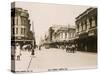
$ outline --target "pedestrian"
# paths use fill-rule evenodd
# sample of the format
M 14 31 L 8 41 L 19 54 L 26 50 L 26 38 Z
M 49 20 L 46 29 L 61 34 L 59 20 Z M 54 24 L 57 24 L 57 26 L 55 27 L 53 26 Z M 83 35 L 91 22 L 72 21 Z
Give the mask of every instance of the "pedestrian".
M 19 43 L 16 43 L 16 47 L 15 52 L 16 50 L 15 54 L 16 53 L 17 60 L 20 60 L 21 53 L 21 49 Z
M 73 54 L 75 50 L 75 45 L 73 43 L 72 45 L 72 50 Z
M 66 53 L 68 50 L 68 45 L 66 45 Z
M 32 46 L 32 51 L 31 55 L 35 55 L 34 50 L 34 46 Z
M 41 44 L 39 47 L 39 50 L 41 50 Z
M 69 47 L 69 52 L 72 52 L 72 44 L 70 42 Z
M 67 52 L 69 52 L 69 43 L 67 46 Z

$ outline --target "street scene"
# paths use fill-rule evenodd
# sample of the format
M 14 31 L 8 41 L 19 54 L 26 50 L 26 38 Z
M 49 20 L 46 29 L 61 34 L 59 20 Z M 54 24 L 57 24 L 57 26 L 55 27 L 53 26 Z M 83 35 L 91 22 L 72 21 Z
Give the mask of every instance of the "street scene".
M 39 50 L 35 51 L 35 55 L 33 56 L 32 57 L 30 53 L 26 51 L 27 52 L 22 52 L 21 60 L 19 61 L 15 61 L 16 67 L 16 71 L 21 72 L 19 71 L 28 72 L 38 72 L 51 70 L 49 71 L 55 71 L 54 69 L 56 69 L 56 71 L 64 70 L 68 70 L 79 69 L 87 69 L 96 68 L 97 66 L 96 67 L 97 63 L 97 57 L 96 53 L 90 53 L 82 52 L 78 51 L 73 54 L 74 53 L 66 53 L 66 51 L 61 49 L 56 49 L 50 48 L 52 49 L 44 49 L 40 51 Z
M 87 6 L 69 5 L 51 4 L 41 3 L 21 2 L 13 2 L 11 6 L 11 71 L 14 72 L 34 72 L 53 71 L 73 70 L 82 69 L 92 69 L 97 68 L 97 8 L 95 7 Z

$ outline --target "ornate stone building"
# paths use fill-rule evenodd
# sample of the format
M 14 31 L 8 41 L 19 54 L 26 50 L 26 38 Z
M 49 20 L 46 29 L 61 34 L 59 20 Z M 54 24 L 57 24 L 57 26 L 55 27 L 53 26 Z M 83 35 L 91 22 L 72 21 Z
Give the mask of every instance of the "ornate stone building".
M 28 11 L 21 8 L 12 8 L 11 11 L 11 39 L 12 43 L 17 43 L 15 42 L 20 43 L 21 46 L 23 43 L 28 43 L 32 42 L 33 38 L 33 34 L 31 30 L 30 32 L 30 26 L 31 26 L 29 18 L 29 14 Z
M 76 32 L 78 37 L 79 37 L 77 41 L 78 43 L 78 50 L 85 51 L 89 51 L 96 52 L 97 50 L 97 8 L 88 8 L 87 10 L 82 13 L 77 17 L 76 18 Z
M 74 42 L 75 36 L 75 28 L 74 27 L 70 27 L 63 25 L 54 25 L 50 27 L 49 30 L 49 36 L 48 37 L 49 43 L 46 44 L 48 44 L 52 47 L 60 48 L 65 46 L 66 45 L 68 44 L 66 43 L 70 43 Z

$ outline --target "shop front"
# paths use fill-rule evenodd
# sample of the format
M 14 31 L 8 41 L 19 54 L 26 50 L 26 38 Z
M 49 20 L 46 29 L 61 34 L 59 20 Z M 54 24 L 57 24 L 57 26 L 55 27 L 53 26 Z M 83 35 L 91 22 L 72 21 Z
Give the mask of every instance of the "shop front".
M 97 34 L 96 30 L 92 30 L 90 31 L 87 33 L 86 33 L 79 35 L 78 46 L 78 50 L 80 51 L 93 52 L 97 52 Z

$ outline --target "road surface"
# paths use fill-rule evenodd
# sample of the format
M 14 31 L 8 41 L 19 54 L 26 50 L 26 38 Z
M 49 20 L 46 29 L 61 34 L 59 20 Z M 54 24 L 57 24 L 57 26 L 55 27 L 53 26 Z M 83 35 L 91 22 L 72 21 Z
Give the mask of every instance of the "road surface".
M 57 70 L 66 70 L 79 69 L 83 69 L 88 68 L 86 69 L 92 68 L 96 68 L 97 66 L 97 55 L 96 53 L 82 52 L 76 51 L 78 52 L 72 53 L 68 53 L 64 50 L 60 49 L 51 48 L 49 49 L 44 49 L 40 50 L 36 49 L 35 52 L 35 56 L 31 56 L 31 55 L 32 54 L 27 51 L 23 52 L 25 51 L 22 52 L 21 60 L 19 61 L 16 60 L 16 71 L 30 71 L 35 72 L 42 71 L 46 71 L 50 70 L 48 71 Z

